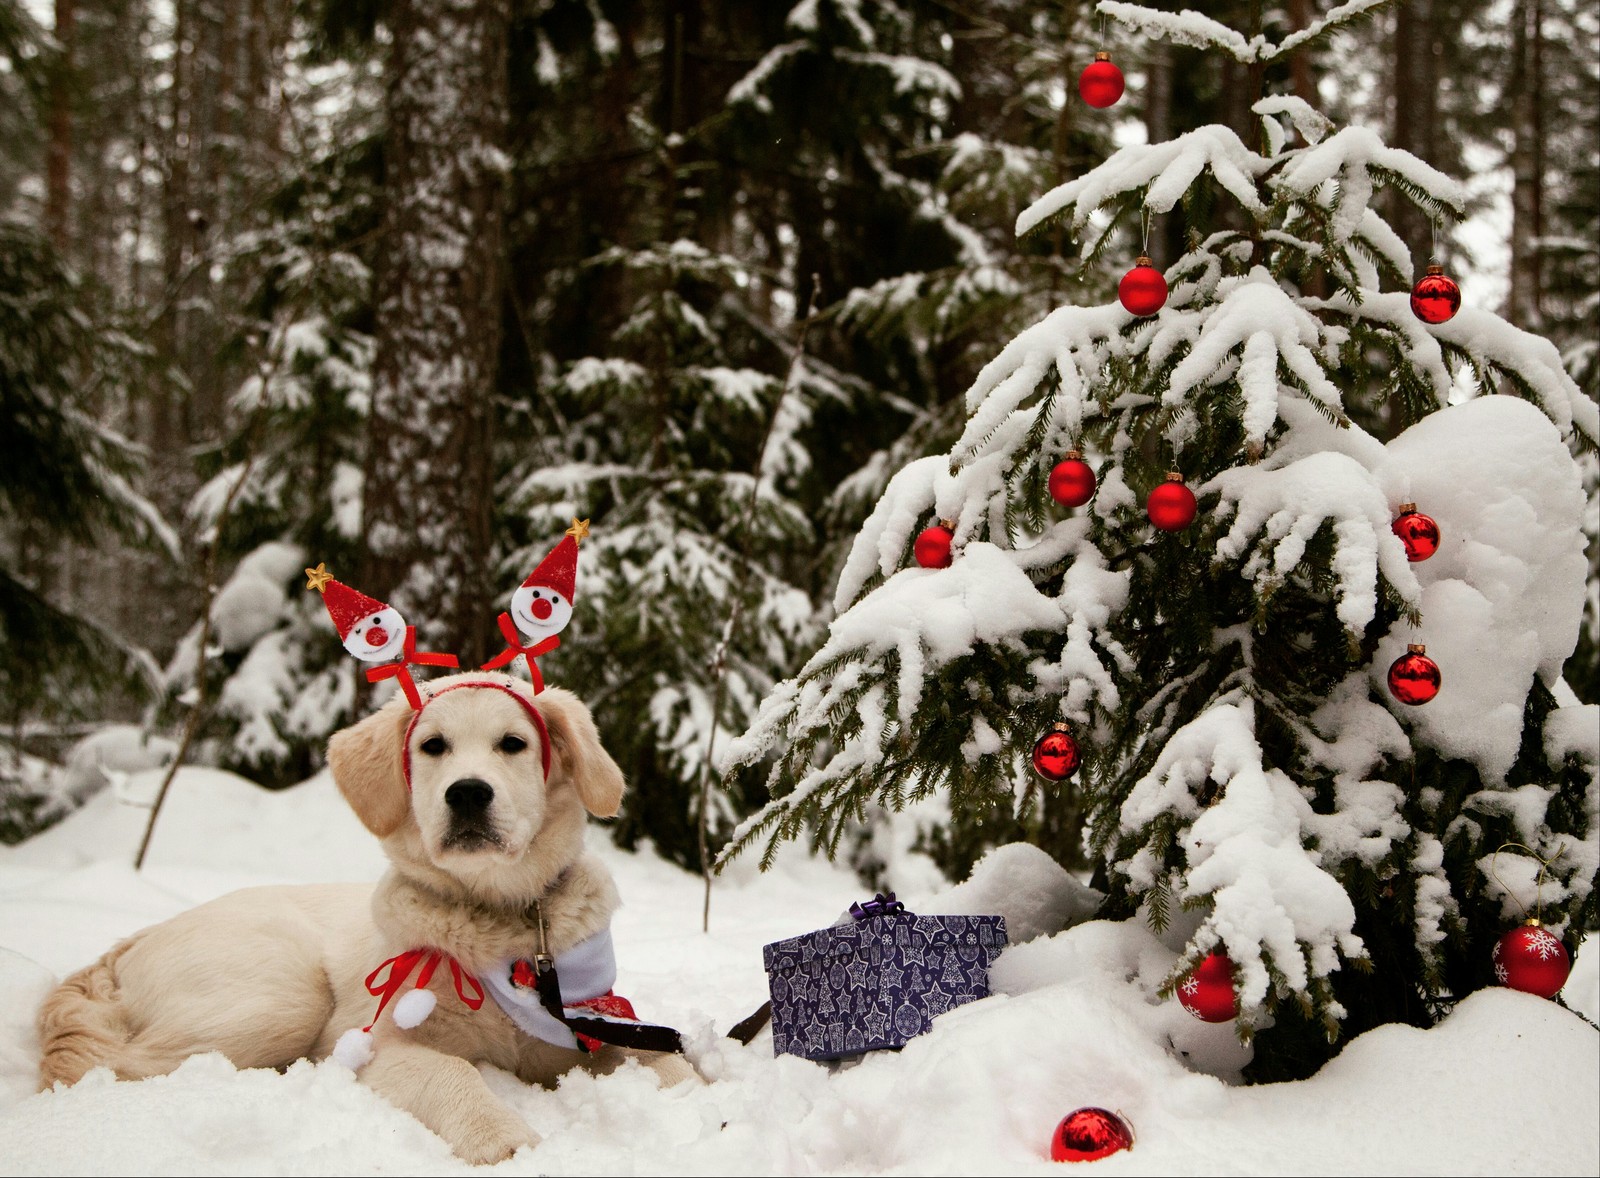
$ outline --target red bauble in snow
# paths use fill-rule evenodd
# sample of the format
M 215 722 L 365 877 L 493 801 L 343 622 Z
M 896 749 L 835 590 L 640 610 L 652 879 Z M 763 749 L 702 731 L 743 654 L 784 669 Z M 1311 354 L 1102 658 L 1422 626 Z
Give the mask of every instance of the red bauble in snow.
M 1096 476 L 1092 467 L 1084 461 L 1079 451 L 1072 450 L 1053 469 L 1049 478 L 1049 493 L 1054 501 L 1068 507 L 1078 507 L 1088 502 L 1096 490 Z
M 1184 529 L 1192 523 L 1197 513 L 1197 503 L 1194 495 L 1184 484 L 1182 476 L 1179 472 L 1168 472 L 1167 481 L 1156 486 L 1149 494 L 1146 505 L 1147 515 L 1154 526 L 1163 531 L 1174 532 Z
M 953 536 L 953 521 L 943 520 L 937 524 L 929 526 L 918 535 L 914 543 L 914 556 L 918 565 L 924 568 L 934 569 L 948 567 L 952 562 L 951 544 Z
M 1168 295 L 1168 285 L 1161 271 L 1153 266 L 1152 260 L 1146 256 L 1140 256 L 1136 261 L 1135 267 L 1126 273 L 1119 284 L 1118 298 L 1125 309 L 1135 316 L 1143 317 L 1153 315 L 1163 307 Z
M 1550 999 L 1564 986 L 1571 969 L 1570 958 L 1562 942 L 1534 919 L 1503 934 L 1496 943 L 1492 953 L 1495 975 L 1501 985 Z
M 1211 953 L 1177 988 L 1178 999 L 1187 1011 L 1203 1021 L 1214 1023 L 1226 1022 L 1234 1018 L 1239 1010 L 1234 986 L 1232 961 L 1221 951 Z
M 1132 1128 L 1122 1117 L 1106 1109 L 1095 1107 L 1085 1107 L 1068 1114 L 1057 1126 L 1051 1142 L 1051 1157 L 1053 1161 L 1092 1161 L 1133 1146 Z
M 1078 84 L 1080 95 L 1087 104 L 1096 108 L 1106 108 L 1116 103 L 1124 93 L 1125 83 L 1120 69 L 1112 63 L 1108 52 L 1102 51 L 1096 53 L 1095 60 L 1081 72 Z
M 1425 655 L 1426 647 L 1421 644 L 1410 644 L 1407 653 L 1397 658 L 1389 669 L 1387 678 L 1390 691 L 1401 703 L 1415 706 L 1427 703 L 1436 696 L 1441 686 L 1442 676 L 1438 665 Z
M 1416 283 L 1411 293 L 1410 302 L 1414 314 L 1424 322 L 1435 325 L 1444 323 L 1454 316 L 1460 308 L 1461 296 L 1457 283 L 1444 274 L 1441 265 L 1430 264 L 1425 276 Z
M 1036 742 L 1032 752 L 1032 761 L 1035 771 L 1042 777 L 1053 782 L 1065 780 L 1075 772 L 1081 762 L 1081 754 L 1078 744 L 1071 735 L 1068 725 L 1058 722 Z
M 1437 551 L 1440 541 L 1440 533 L 1437 523 L 1430 517 L 1419 512 L 1415 503 L 1401 504 L 1399 515 L 1392 525 L 1393 532 L 1403 543 L 1409 562 L 1425 561 Z

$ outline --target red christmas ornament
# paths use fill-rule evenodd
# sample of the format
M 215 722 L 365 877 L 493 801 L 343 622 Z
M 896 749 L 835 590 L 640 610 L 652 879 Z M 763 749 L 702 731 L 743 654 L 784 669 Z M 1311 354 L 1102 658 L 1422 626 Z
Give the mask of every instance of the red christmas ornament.
M 1163 531 L 1174 532 L 1184 529 L 1192 523 L 1197 513 L 1197 501 L 1192 492 L 1185 486 L 1181 473 L 1168 471 L 1167 481 L 1154 487 L 1147 498 L 1147 515 L 1154 526 Z
M 1147 256 L 1141 256 L 1136 259 L 1136 266 L 1126 273 L 1119 284 L 1118 301 L 1133 315 L 1143 317 L 1153 315 L 1163 307 L 1168 295 L 1168 285 L 1161 271 L 1154 267 L 1152 260 Z
M 1393 532 L 1402 542 L 1409 561 L 1418 562 L 1428 559 L 1437 551 L 1440 541 L 1440 533 L 1437 523 L 1430 517 L 1419 512 L 1415 503 L 1401 504 L 1399 515 L 1392 525 Z
M 1051 1141 L 1051 1157 L 1053 1161 L 1092 1161 L 1132 1147 L 1134 1139 L 1131 1127 L 1122 1117 L 1106 1109 L 1095 1107 L 1085 1107 L 1068 1114 L 1057 1126 Z
M 1238 1014 L 1238 1003 L 1233 981 L 1233 964 L 1224 952 L 1212 952 L 1178 987 L 1177 995 L 1182 1006 L 1197 1018 L 1210 1023 L 1228 1022 Z
M 949 567 L 952 562 L 951 544 L 953 537 L 954 521 L 942 520 L 937 524 L 929 526 L 918 535 L 914 543 L 914 558 L 920 567 L 932 569 Z
M 1071 776 L 1081 763 L 1081 754 L 1078 744 L 1072 736 L 1068 725 L 1058 722 L 1036 742 L 1032 752 L 1032 761 L 1035 771 L 1042 777 L 1053 782 L 1061 781 Z
M 1106 108 L 1115 104 L 1124 93 L 1125 81 L 1120 69 L 1112 63 L 1108 52 L 1102 51 L 1096 53 L 1095 60 L 1081 72 L 1078 84 L 1080 95 L 1087 104 L 1096 108 Z
M 1388 670 L 1388 686 L 1395 698 L 1404 704 L 1416 706 L 1427 703 L 1436 696 L 1441 686 L 1442 676 L 1438 665 L 1425 655 L 1426 647 L 1421 644 L 1410 644 L 1407 653 L 1397 658 Z
M 1527 923 L 1502 935 L 1496 943 L 1492 952 L 1495 975 L 1501 985 L 1549 999 L 1554 996 L 1564 985 L 1570 973 L 1571 963 L 1567 951 L 1559 939 L 1540 925 L 1539 921 L 1530 919 Z
M 1444 323 L 1453 317 L 1459 309 L 1462 300 L 1458 284 L 1443 273 L 1443 267 L 1437 264 L 1430 264 L 1424 277 L 1414 285 L 1410 299 L 1410 305 L 1415 315 L 1424 322 L 1435 325 Z
M 1096 488 L 1096 476 L 1092 467 L 1083 461 L 1081 452 L 1075 449 L 1068 452 L 1065 459 L 1054 466 L 1049 479 L 1049 493 L 1054 501 L 1068 507 L 1082 506 L 1092 498 Z

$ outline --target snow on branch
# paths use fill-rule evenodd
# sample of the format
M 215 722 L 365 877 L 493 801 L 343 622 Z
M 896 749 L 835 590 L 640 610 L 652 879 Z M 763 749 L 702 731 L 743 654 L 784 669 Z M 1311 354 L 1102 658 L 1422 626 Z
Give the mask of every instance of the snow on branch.
M 1263 267 L 1256 267 L 1244 279 L 1224 281 L 1219 289 L 1220 301 L 1202 313 L 1205 320 L 1192 350 L 1174 367 L 1162 402 L 1179 407 L 1196 388 L 1214 383 L 1220 375 L 1236 376 L 1244 405 L 1242 418 L 1247 443 L 1260 449 L 1279 414 L 1280 376 L 1333 414 L 1342 414 L 1342 399 L 1313 350 L 1321 343 L 1323 325 L 1282 290 Z M 1236 366 L 1228 362 L 1236 349 L 1243 350 Z
M 1188 8 L 1173 14 L 1118 0 L 1101 0 L 1096 10 L 1144 35 L 1181 45 L 1224 52 L 1240 62 L 1248 64 L 1270 64 L 1301 48 L 1325 38 L 1338 29 L 1366 16 L 1394 0 L 1348 0 L 1301 30 L 1297 30 L 1275 44 L 1260 33 L 1248 39 L 1235 30 Z
M 995 433 L 1036 389 L 1053 364 L 1059 383 L 1051 403 L 1051 435 L 1045 439 L 1045 447 L 1076 437 L 1081 427 L 1086 405 L 1094 399 L 1092 389 L 1102 381 L 1107 361 L 1121 342 L 1121 329 L 1133 318 L 1118 303 L 1089 307 L 1066 306 L 1058 308 L 1011 340 L 979 373 L 964 398 L 971 417 L 961 438 L 951 452 L 952 463 L 961 464 L 992 450 Z
M 1163 12 L 1140 5 L 1111 0 L 1101 0 L 1096 10 L 1141 34 L 1184 46 L 1225 52 L 1238 61 L 1248 63 L 1258 60 L 1267 42 L 1260 35 L 1248 40 L 1236 30 L 1189 9 L 1175 13 Z
M 1181 845 L 1189 870 L 1181 893 L 1185 899 L 1210 898 L 1213 907 L 1204 927 L 1190 943 L 1200 956 L 1221 944 L 1238 967 L 1239 1004 L 1245 1012 L 1261 1009 L 1272 985 L 1266 962 L 1281 972 L 1291 989 L 1302 991 L 1339 968 L 1339 959 L 1365 956 L 1364 944 L 1354 931 L 1355 911 L 1343 886 L 1304 851 L 1302 830 L 1315 814 L 1295 783 L 1279 769 L 1267 769 L 1255 734 L 1254 705 L 1236 696 L 1220 699 L 1168 739 L 1151 771 L 1133 786 L 1121 810 L 1120 823 L 1125 835 L 1147 830 L 1164 813 L 1189 826 Z M 1141 890 L 1157 886 L 1163 858 L 1144 843 L 1114 865 Z M 1222 788 L 1220 798 L 1203 808 L 1196 796 L 1207 780 Z
M 1083 176 L 1056 187 L 1021 212 L 1015 226 L 1019 237 L 1070 208 L 1073 232 L 1079 234 L 1093 212 L 1116 197 L 1144 190 L 1143 205 L 1154 214 L 1170 212 L 1205 170 L 1253 216 L 1262 216 L 1267 210 L 1255 184 L 1272 163 L 1244 145 L 1230 128 L 1210 124 L 1162 143 L 1125 147 Z
M 1336 580 L 1336 616 L 1352 635 L 1360 636 L 1376 615 L 1379 570 L 1406 603 L 1418 604 L 1422 591 L 1391 528 L 1392 512 L 1385 492 L 1356 459 L 1332 451 L 1312 454 L 1273 470 L 1241 465 L 1225 471 L 1205 486 L 1221 492 L 1220 518 L 1233 513 L 1231 530 L 1217 544 L 1216 561 L 1235 561 L 1253 547 L 1240 572 L 1252 582 L 1285 580 L 1305 557 L 1310 540 L 1327 522 L 1333 525 L 1335 549 L 1330 568 Z
M 1377 132 L 1367 127 L 1348 127 L 1296 155 L 1269 183 L 1281 195 L 1304 201 L 1315 201 L 1322 186 L 1330 180 L 1338 182 L 1333 209 L 1333 238 L 1339 244 L 1349 240 L 1362 225 L 1372 194 L 1378 186 L 1391 184 L 1402 188 L 1432 216 L 1446 208 L 1457 216 L 1463 213 L 1466 197 L 1464 187 L 1409 152 L 1387 146 Z
M 1290 95 L 1273 95 L 1262 99 L 1251 107 L 1252 112 L 1261 116 L 1269 142 L 1269 154 L 1276 156 L 1280 153 L 1286 140 L 1285 130 L 1278 116 L 1287 117 L 1290 124 L 1311 146 L 1319 143 L 1333 130 L 1333 123 L 1303 99 Z

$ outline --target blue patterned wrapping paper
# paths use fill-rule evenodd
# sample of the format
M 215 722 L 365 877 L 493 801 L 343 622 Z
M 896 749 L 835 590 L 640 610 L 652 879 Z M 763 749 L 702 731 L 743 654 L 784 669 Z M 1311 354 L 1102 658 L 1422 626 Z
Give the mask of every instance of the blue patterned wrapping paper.
M 816 931 L 766 945 L 763 952 L 772 1003 L 775 1054 L 791 1053 L 813 1060 L 833 1059 L 881 1048 L 896 1048 L 928 1029 L 936 1015 L 989 994 L 988 968 L 1007 943 L 1003 916 L 921 916 L 897 912 Z

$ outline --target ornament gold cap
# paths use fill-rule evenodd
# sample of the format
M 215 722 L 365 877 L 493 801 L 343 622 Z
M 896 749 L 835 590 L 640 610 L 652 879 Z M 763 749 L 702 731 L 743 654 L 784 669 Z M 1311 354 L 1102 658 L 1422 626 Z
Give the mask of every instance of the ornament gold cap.
M 1153 267 L 1153 263 L 1152 258 L 1146 255 L 1141 255 L 1136 258 L 1136 266 L 1143 267 Z
M 1426 653 L 1426 646 L 1423 644 L 1408 644 L 1407 649 L 1409 653 L 1421 655 Z
M 1096 52 L 1094 60 L 1098 62 L 1103 61 L 1110 61 L 1110 55 L 1108 51 L 1101 50 Z
M 1181 472 L 1169 470 L 1166 474 L 1166 482 L 1172 482 L 1183 483 L 1185 480 Z
M 1524 927 L 1542 927 L 1542 922 L 1540 918 L 1536 916 L 1530 916 L 1525 919 L 1523 923 Z
M 1414 501 L 1400 504 L 1398 509 L 1398 513 L 1403 515 L 1417 511 L 1417 505 Z
M 1442 275 L 1444 272 L 1442 265 L 1438 263 L 1430 263 L 1427 268 L 1426 273 L 1430 276 Z
M 1070 725 L 1064 721 L 1057 721 L 1052 724 L 1052 730 L 1060 732 L 1070 732 Z
M 1082 461 L 1083 455 L 1080 450 L 1074 448 L 1068 450 L 1064 456 L 1064 460 L 1077 461 Z
M 949 531 L 953 532 L 956 525 L 956 521 L 952 519 L 940 518 L 939 525 Z

